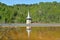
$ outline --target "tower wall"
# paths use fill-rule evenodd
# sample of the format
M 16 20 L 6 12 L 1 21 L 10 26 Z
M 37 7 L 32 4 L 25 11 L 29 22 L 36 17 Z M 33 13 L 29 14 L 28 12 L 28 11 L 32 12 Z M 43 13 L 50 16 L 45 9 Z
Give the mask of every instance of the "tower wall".
M 26 24 L 31 24 L 31 20 L 26 20 Z

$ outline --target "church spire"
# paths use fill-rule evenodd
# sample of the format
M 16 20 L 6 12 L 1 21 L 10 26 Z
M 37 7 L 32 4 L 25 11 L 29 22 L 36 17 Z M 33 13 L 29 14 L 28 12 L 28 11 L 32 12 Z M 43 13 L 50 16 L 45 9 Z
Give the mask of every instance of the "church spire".
M 31 19 L 29 11 L 28 10 L 27 20 L 30 20 Z

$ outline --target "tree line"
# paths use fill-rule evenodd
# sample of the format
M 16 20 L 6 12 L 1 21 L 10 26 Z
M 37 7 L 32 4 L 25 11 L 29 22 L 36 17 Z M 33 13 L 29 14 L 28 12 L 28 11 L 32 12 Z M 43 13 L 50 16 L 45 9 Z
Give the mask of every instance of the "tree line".
M 26 19 L 28 11 L 28 9 L 32 18 L 32 22 L 35 23 L 60 23 L 60 2 L 53 1 L 55 2 L 42 2 L 34 4 L 26 5 L 28 4 L 17 4 L 12 6 L 8 5 L 5 4 L 0 2 L 0 23 L 25 23 L 26 21 Z

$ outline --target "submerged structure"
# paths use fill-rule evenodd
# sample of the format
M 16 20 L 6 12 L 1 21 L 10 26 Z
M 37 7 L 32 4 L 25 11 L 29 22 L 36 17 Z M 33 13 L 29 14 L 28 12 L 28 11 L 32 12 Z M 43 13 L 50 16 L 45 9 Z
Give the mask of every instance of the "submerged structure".
M 27 23 L 26 30 L 28 34 L 28 37 L 30 37 L 31 28 L 30 23 L 31 25 L 31 18 L 28 10 L 28 15 L 26 19 L 26 25 Z

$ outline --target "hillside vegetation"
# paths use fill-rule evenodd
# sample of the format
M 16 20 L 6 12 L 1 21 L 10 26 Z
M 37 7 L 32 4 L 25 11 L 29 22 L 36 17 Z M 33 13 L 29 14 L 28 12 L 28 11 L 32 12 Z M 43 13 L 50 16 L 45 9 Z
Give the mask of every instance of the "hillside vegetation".
M 29 9 L 30 13 L 30 14 L 32 18 L 32 22 L 35 23 L 60 23 L 60 1 L 59 3 L 55 1 L 53 2 L 41 2 L 38 4 L 29 4 L 31 5 L 23 4 L 18 4 L 11 6 L 5 4 L 0 2 L 0 23 L 25 23 L 26 21 L 26 17 Z

